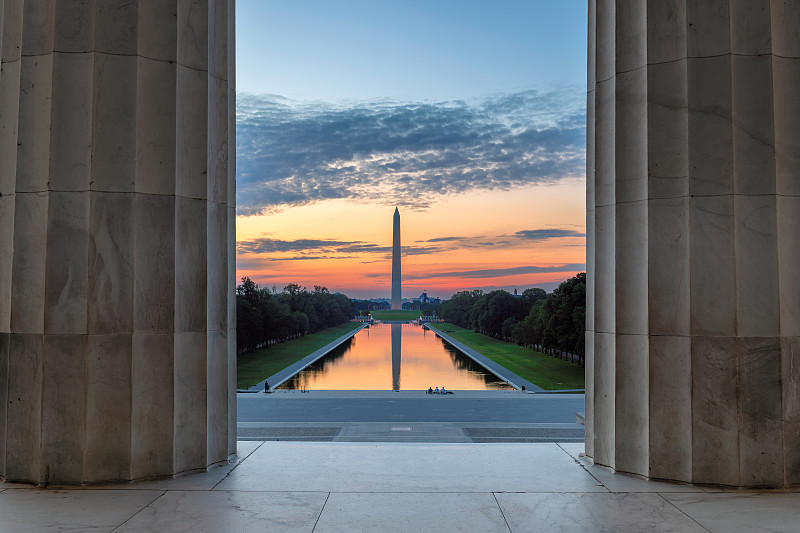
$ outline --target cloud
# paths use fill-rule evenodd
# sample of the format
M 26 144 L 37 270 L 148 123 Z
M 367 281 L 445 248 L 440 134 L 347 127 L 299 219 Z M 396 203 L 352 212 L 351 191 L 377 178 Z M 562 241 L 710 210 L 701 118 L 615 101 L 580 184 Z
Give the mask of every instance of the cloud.
M 583 177 L 585 173 L 585 105 L 582 90 L 543 92 L 531 91 L 498 95 L 480 100 L 431 103 L 376 101 L 335 104 L 320 102 L 294 102 L 274 95 L 237 95 L 237 213 L 244 215 L 260 214 L 330 199 L 343 199 L 425 210 L 441 196 L 475 190 L 506 190 L 535 183 L 553 183 L 565 178 Z
M 558 228 L 547 228 L 543 229 L 521 230 L 509 235 L 501 235 L 492 237 L 482 236 L 473 237 L 459 236 L 438 237 L 416 242 L 421 243 L 441 243 L 444 249 L 472 248 L 487 247 L 525 246 L 531 243 L 537 243 L 552 239 L 568 237 L 586 237 L 585 233 L 570 229 Z
M 433 246 L 402 246 L 402 255 L 405 256 L 422 255 L 426 255 L 435 253 L 443 251 L 443 249 L 439 247 Z
M 529 241 L 539 242 L 551 239 L 567 237 L 585 237 L 586 233 L 578 232 L 573 230 L 559 229 L 536 229 L 532 230 L 525 230 L 517 231 L 514 235 L 515 237 Z
M 481 290 L 485 293 L 497 290 L 504 290 L 511 293 L 516 289 L 520 295 L 527 289 L 536 287 L 543 289 L 547 292 L 552 292 L 562 281 L 552 281 L 550 282 L 538 282 L 535 284 L 507 285 L 503 286 L 491 286 L 493 285 L 486 286 L 470 287 L 459 290 L 466 290 L 470 291 L 475 290 Z
M 242 254 L 262 254 L 295 253 L 302 254 L 290 257 L 273 257 L 265 259 L 272 261 L 289 261 L 319 259 L 339 259 L 356 257 L 352 254 L 380 254 L 391 257 L 392 246 L 383 246 L 373 243 L 358 241 L 342 241 L 334 239 L 307 239 L 285 240 L 266 237 L 262 237 L 251 240 L 237 242 L 237 253 Z M 438 246 L 402 246 L 402 256 L 423 255 L 442 251 Z M 328 254 L 351 254 L 346 256 L 332 256 Z
M 355 256 L 327 256 L 307 255 L 305 256 L 301 256 L 283 257 L 277 258 L 273 257 L 269 258 L 265 258 L 266 261 L 274 262 L 285 261 L 293 261 L 316 260 L 332 260 L 349 259 Z
M 427 273 L 424 275 L 416 275 L 406 276 L 406 279 L 420 279 L 450 277 L 459 278 L 491 278 L 508 276 L 513 275 L 564 272 L 573 272 L 585 270 L 585 264 L 568 264 L 544 267 L 540 266 L 524 266 L 504 268 L 466 271 L 436 272 Z
M 347 253 L 380 253 L 384 254 L 392 252 L 392 247 L 388 246 L 382 246 L 372 243 L 357 243 L 350 245 L 342 246 L 339 251 Z
M 287 240 L 275 239 L 265 237 L 247 241 L 238 241 L 237 246 L 238 252 L 249 253 L 270 253 L 310 251 L 319 252 L 325 251 L 329 253 L 334 251 L 338 251 L 351 247 L 363 246 L 364 243 L 357 241 L 341 241 L 329 239 L 307 239 Z
M 468 239 L 468 237 L 440 237 L 424 240 L 419 240 L 415 242 L 423 242 L 430 243 L 443 242 L 458 241 Z
M 391 258 L 392 247 L 364 241 L 348 241 L 326 238 L 307 238 L 291 240 L 278 239 L 270 237 L 261 237 L 250 240 L 237 242 L 237 253 L 241 256 L 247 254 L 253 255 L 270 254 L 264 261 L 296 261 L 318 259 L 338 259 L 362 257 L 366 254 L 373 254 L 381 256 L 376 261 Z M 435 237 L 425 240 L 414 242 L 421 243 L 402 247 L 403 257 L 450 252 L 466 248 L 493 248 L 523 246 L 551 239 L 566 237 L 585 237 L 585 233 L 563 228 L 548 228 L 546 229 L 520 230 L 513 234 L 490 237 L 482 235 L 476 237 L 462 236 Z M 294 254 L 290 256 L 283 256 L 279 254 Z M 519 267 L 523 268 L 539 268 L 537 267 Z M 245 264 L 244 260 L 239 261 Z

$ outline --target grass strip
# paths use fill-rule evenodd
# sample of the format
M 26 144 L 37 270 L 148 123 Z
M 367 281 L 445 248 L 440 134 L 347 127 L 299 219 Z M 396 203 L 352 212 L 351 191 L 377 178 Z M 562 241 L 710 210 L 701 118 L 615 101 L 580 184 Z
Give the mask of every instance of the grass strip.
M 578 364 L 546 355 L 534 350 L 511 343 L 493 338 L 449 323 L 434 324 L 439 329 L 476 351 L 527 380 L 547 390 L 566 389 L 580 389 L 585 388 L 585 380 L 584 367 Z
M 349 322 L 295 339 L 261 349 L 251 353 L 240 354 L 237 358 L 237 388 L 248 388 L 271 376 L 358 327 L 360 323 Z
M 422 311 L 416 310 L 374 310 L 369 312 L 375 320 L 389 321 L 396 320 L 415 320 L 422 316 Z

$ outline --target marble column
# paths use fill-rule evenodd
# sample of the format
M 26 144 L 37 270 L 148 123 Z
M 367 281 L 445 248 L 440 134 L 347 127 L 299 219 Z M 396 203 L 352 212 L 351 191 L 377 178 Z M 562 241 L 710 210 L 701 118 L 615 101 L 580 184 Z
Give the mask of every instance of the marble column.
M 10 481 L 79 483 L 141 479 L 200 469 L 227 459 L 236 447 L 234 254 L 235 192 L 234 0 L 0 0 L 0 406 L 0 476 Z
M 587 190 L 587 453 L 597 463 L 652 478 L 748 487 L 779 487 L 800 484 L 800 100 L 800 2 L 757 0 L 589 0 Z

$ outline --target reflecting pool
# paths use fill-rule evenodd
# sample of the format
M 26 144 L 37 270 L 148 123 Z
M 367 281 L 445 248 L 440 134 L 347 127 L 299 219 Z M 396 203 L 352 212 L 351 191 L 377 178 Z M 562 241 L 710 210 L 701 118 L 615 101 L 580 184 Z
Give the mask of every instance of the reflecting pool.
M 439 387 L 455 390 L 495 390 L 512 388 L 435 334 L 419 325 L 410 323 L 382 324 L 373 325 L 361 331 L 349 340 L 283 384 L 278 388 L 287 389 L 346 390 L 420 390 Z

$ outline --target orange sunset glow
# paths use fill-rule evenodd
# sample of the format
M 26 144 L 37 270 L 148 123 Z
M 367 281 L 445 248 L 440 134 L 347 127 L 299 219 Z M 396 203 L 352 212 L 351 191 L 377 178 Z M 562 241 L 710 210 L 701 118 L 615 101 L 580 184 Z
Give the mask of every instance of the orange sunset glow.
M 474 390 L 511 389 L 509 385 L 481 368 L 456 350 L 446 351 L 443 341 L 433 333 L 416 324 L 376 324 L 357 333 L 342 353 L 332 354 L 293 377 L 279 388 L 323 390 L 424 390 L 430 387 L 444 387 L 455 390 Z
M 559 282 L 583 270 L 585 251 L 584 181 L 573 178 L 556 186 L 539 185 L 507 191 L 475 191 L 439 199 L 427 209 L 400 209 L 403 252 L 403 298 L 415 297 L 425 290 L 432 296 L 447 298 L 456 291 L 477 288 L 505 287 L 509 290 L 538 286 L 550 290 Z M 260 285 L 280 290 L 290 282 L 311 288 L 315 285 L 325 285 L 329 290 L 360 298 L 389 297 L 391 278 L 391 227 L 393 206 L 359 203 L 342 200 L 329 200 L 270 214 L 238 217 L 237 223 L 238 256 L 237 277 L 248 276 Z M 523 230 L 558 228 L 565 236 L 526 237 Z M 249 244 L 265 241 L 274 245 L 264 250 L 247 249 Z M 554 271 L 532 272 L 530 267 L 564 267 Z
M 540 288 L 551 292 L 559 283 L 585 270 L 586 80 L 586 8 L 581 2 L 512 2 L 492 4 L 461 2 L 313 2 L 313 9 L 304 3 L 251 1 L 237 7 L 237 39 L 254 45 L 237 47 L 236 140 L 237 277 L 248 276 L 262 287 L 281 289 L 293 282 L 312 290 L 315 285 L 359 299 L 391 298 L 392 215 L 397 206 L 401 217 L 402 297 L 411 300 L 426 291 L 429 297 L 449 298 L 455 291 Z

